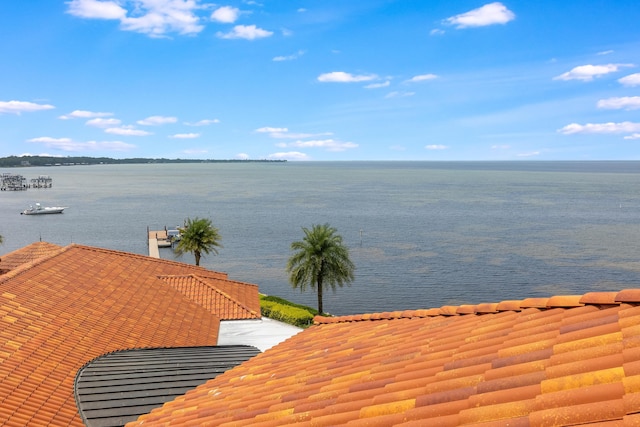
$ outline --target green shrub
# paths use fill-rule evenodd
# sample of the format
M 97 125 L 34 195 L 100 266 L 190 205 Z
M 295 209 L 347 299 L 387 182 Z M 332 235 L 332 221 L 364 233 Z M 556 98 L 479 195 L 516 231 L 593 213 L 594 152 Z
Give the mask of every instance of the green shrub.
M 279 297 L 273 296 L 261 295 L 260 297 L 261 301 L 269 301 L 298 308 L 305 310 L 309 312 L 314 316 L 318 315 L 317 309 L 299 304 L 297 304 Z
M 312 324 L 314 315 L 308 310 L 291 305 L 269 300 L 265 298 L 261 298 L 261 314 L 266 317 L 302 328 L 307 327 Z

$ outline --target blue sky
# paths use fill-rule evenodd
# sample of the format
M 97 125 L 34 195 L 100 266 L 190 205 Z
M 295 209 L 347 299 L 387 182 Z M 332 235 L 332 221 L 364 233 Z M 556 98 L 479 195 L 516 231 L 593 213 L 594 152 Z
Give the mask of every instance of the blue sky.
M 337 0 L 277 0 L 211 2 L 200 0 L 4 0 L 0 6 L 0 156 L 25 155 L 194 158 L 213 159 L 362 160 L 636 160 L 640 158 L 640 10 L 637 0 L 487 1 Z

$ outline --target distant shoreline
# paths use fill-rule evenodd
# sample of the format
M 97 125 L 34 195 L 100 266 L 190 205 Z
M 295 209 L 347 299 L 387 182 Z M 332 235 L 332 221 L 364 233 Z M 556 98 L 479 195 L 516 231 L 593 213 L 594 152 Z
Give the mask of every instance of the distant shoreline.
M 156 158 L 132 158 L 118 159 L 106 157 L 88 157 L 82 156 L 64 157 L 42 156 L 11 156 L 0 158 L 0 167 L 34 167 L 49 166 L 53 167 L 58 166 L 93 165 L 116 164 L 157 164 L 180 163 L 282 163 L 287 160 L 272 160 L 262 159 L 258 160 L 222 159 L 178 159 Z

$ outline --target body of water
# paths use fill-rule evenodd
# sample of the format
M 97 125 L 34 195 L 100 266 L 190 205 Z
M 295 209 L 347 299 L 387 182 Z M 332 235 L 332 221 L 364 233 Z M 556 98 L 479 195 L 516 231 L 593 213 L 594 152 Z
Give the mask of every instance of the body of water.
M 325 294 L 325 310 L 335 314 L 345 314 L 436 307 L 447 304 L 475 303 L 638 287 L 640 272 L 640 162 L 291 162 L 283 163 L 218 163 L 79 166 L 6 169 L 0 172 L 20 174 L 30 179 L 42 174 L 53 177 L 53 188 L 0 193 L 0 235 L 5 236 L 0 255 L 39 240 L 60 244 L 78 243 L 147 255 L 146 230 L 181 225 L 186 217 L 208 217 L 220 230 L 223 245 L 218 256 L 204 256 L 202 266 L 228 273 L 231 279 L 258 284 L 261 291 L 315 307 L 315 293 L 290 289 L 285 268 L 292 241 L 303 238 L 302 227 L 328 222 L 343 236 L 356 266 L 356 281 L 350 286 Z M 33 203 L 69 206 L 63 215 L 23 216 L 20 212 Z M 171 249 L 160 249 L 162 258 L 174 259 Z M 187 253 L 180 261 L 193 263 L 193 257 Z

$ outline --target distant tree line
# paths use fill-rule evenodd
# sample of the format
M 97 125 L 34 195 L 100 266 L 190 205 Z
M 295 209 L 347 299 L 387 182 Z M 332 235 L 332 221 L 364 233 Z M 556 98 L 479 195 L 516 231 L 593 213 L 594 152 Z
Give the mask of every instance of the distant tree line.
M 83 165 L 114 164 L 138 164 L 161 163 L 236 163 L 259 162 L 284 162 L 287 160 L 243 160 L 235 159 L 223 160 L 211 159 L 207 160 L 195 159 L 178 159 L 156 158 L 131 158 L 119 159 L 104 157 L 96 157 L 76 156 L 64 157 L 42 156 L 10 156 L 0 158 L 0 167 L 18 167 L 41 166 Z

